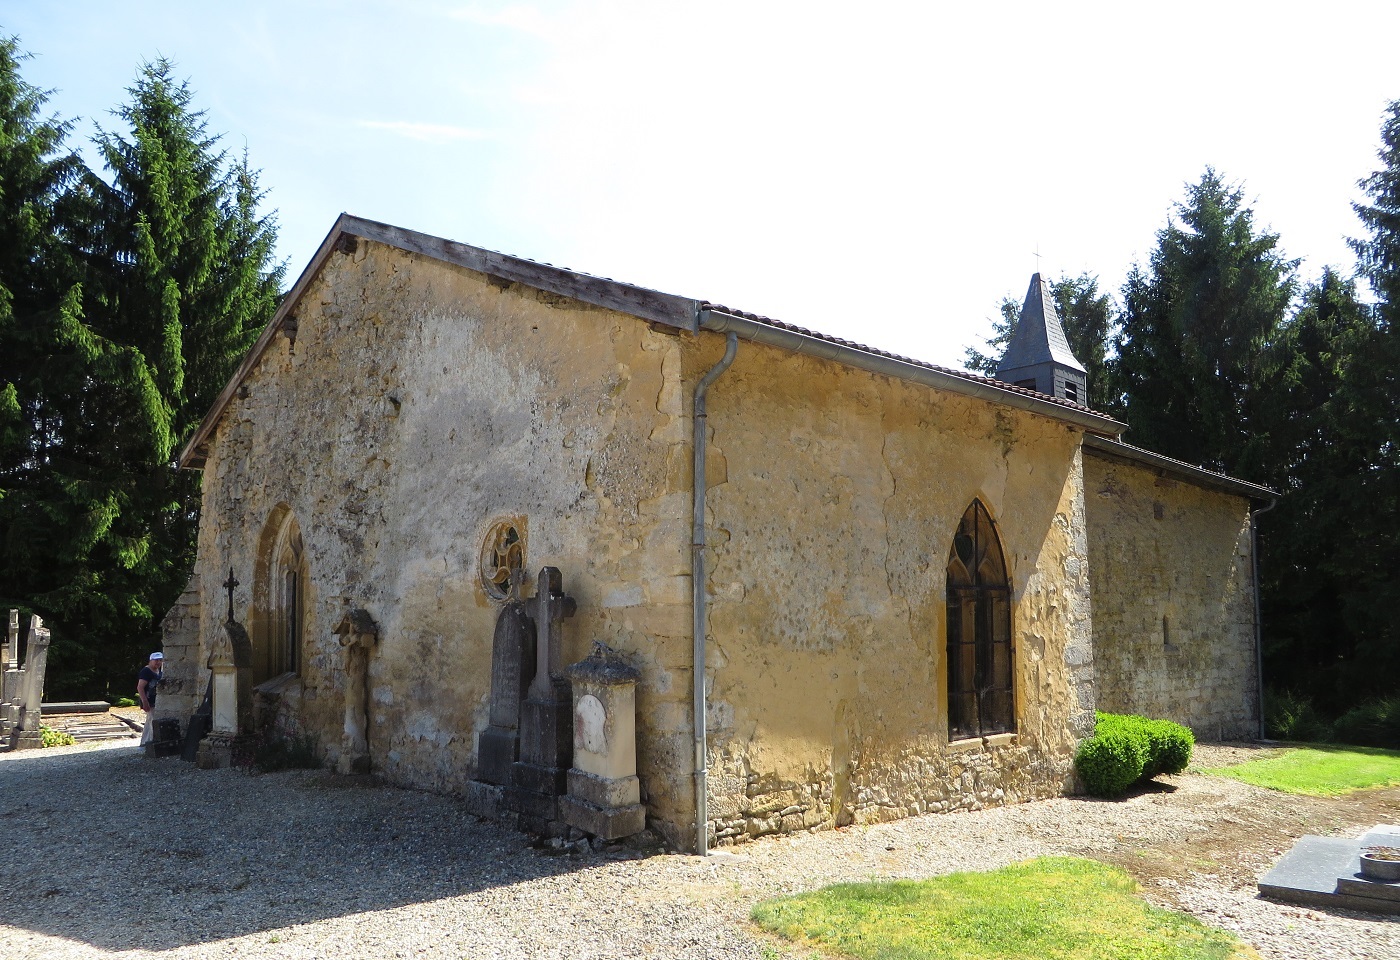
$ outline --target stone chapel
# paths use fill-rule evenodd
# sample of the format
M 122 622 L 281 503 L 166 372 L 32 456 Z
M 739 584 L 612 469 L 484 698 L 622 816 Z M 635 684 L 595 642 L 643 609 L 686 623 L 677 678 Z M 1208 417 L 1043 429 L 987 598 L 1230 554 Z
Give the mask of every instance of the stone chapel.
M 230 738 L 258 726 L 312 739 L 329 767 L 464 797 L 468 809 L 542 827 L 554 810 L 511 801 L 528 741 L 550 754 L 530 783 L 543 790 L 583 776 L 680 848 L 695 850 L 757 836 L 1055 796 L 1075 787 L 1071 756 L 1099 709 L 1173 718 L 1207 739 L 1256 734 L 1259 698 L 1252 514 L 1273 492 L 1124 443 L 1126 425 L 1085 407 L 1084 371 L 1069 349 L 1046 284 L 1036 275 L 997 378 L 949 370 L 754 315 L 342 215 L 180 456 L 180 466 L 204 474 L 196 572 L 165 624 L 166 674 L 179 682 L 159 710 L 186 723 L 214 689 L 216 734 Z M 635 778 L 577 769 L 611 737 L 630 741 Z M 615 684 L 628 684 L 617 721 L 577 698 L 584 686 L 604 699 Z M 526 715 L 539 703 L 566 703 L 572 683 L 575 709 Z

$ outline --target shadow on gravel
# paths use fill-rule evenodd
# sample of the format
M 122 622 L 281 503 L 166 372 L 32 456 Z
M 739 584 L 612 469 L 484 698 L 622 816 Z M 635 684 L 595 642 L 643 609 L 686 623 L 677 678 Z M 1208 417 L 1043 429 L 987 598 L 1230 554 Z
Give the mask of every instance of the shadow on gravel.
M 609 864 L 607 856 L 557 856 L 533 849 L 525 836 L 476 819 L 451 798 L 388 787 L 357 786 L 318 770 L 252 776 L 239 771 L 202 771 L 175 758 L 149 760 L 125 747 L 86 752 L 13 755 L 0 762 L 0 857 L 10 891 L 0 924 L 78 941 L 109 950 L 138 948 L 159 951 L 321 920 L 431 901 Z
M 1119 804 L 1142 796 L 1158 794 L 1170 795 L 1178 791 L 1178 785 L 1151 780 L 1144 783 L 1134 785 L 1122 795 L 1115 797 L 1099 797 L 1086 794 L 1074 795 L 1067 798 L 1078 802 L 1102 804 Z

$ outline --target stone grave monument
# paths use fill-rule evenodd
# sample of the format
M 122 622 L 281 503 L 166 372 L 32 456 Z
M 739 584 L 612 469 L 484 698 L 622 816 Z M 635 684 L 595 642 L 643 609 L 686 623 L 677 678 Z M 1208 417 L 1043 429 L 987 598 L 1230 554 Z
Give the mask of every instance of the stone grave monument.
M 231 568 L 229 578 L 223 585 L 228 592 L 228 618 L 215 632 L 207 665 L 212 674 L 212 708 L 209 735 L 200 743 L 196 761 L 198 767 L 208 770 L 232 765 L 233 744 L 237 737 L 251 729 L 252 715 L 252 645 L 245 628 L 233 618 L 233 589 L 239 585 Z
M 567 775 L 568 794 L 560 802 L 561 817 L 567 824 L 608 841 L 637 833 L 645 828 L 645 808 L 640 804 L 639 783 L 636 773 L 635 686 L 641 674 L 605 645 L 596 641 L 589 657 L 569 667 L 573 698 L 573 765 Z
M 572 761 L 572 700 L 569 681 L 564 671 L 562 643 L 562 621 L 576 612 L 576 601 L 563 593 L 561 572 L 555 567 L 543 567 L 537 580 L 536 594 L 526 605 L 536 633 L 536 670 L 520 712 L 519 760 L 512 765 L 511 787 L 504 791 L 503 801 L 507 808 L 519 812 L 518 825 L 524 831 L 545 835 L 563 833 L 564 826 L 559 819 L 558 802 L 567 788 L 567 773 Z
M 521 705 L 526 698 L 536 670 L 536 629 L 526 610 L 526 604 L 519 599 L 519 577 L 512 580 L 512 596 L 499 613 L 493 638 L 490 713 L 490 726 L 478 736 L 477 780 L 505 787 L 512 784 L 512 767 L 520 758 L 519 746 L 520 742 L 519 729 Z
M 27 647 L 22 669 L 18 662 L 18 610 L 11 610 L 3 685 L 8 702 L 3 706 L 7 715 L 0 729 L 7 728 L 9 749 L 41 748 L 42 699 L 45 679 L 47 655 L 50 642 L 50 631 L 43 624 L 42 618 L 36 615 L 31 616 Z

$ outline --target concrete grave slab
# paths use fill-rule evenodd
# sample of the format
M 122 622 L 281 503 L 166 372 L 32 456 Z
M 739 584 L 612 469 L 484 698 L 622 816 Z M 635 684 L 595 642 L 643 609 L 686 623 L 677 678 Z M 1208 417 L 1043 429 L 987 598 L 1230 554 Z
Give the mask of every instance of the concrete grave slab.
M 1378 825 L 1358 839 L 1324 837 L 1308 835 L 1301 838 L 1258 883 L 1260 895 L 1271 899 L 1325 909 L 1340 908 L 1370 912 L 1400 914 L 1400 883 L 1387 883 L 1371 880 L 1360 874 L 1359 854 L 1362 847 L 1376 845 L 1400 845 L 1400 825 Z

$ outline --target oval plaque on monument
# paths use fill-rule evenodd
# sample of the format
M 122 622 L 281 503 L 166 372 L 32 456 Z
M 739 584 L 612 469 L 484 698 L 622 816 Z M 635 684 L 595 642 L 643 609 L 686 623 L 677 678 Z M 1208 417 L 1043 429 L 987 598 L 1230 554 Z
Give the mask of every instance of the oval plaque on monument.
M 575 710 L 575 750 L 601 755 L 607 753 L 606 722 L 606 711 L 601 701 L 591 694 L 579 697 Z

